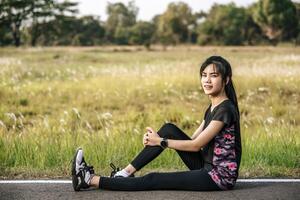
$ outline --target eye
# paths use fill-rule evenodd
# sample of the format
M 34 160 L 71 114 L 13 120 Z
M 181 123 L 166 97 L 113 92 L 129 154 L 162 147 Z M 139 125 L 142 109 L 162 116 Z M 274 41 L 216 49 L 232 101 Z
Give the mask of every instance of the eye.
M 202 77 L 206 77 L 206 74 L 202 73 L 201 77 L 202 75 Z

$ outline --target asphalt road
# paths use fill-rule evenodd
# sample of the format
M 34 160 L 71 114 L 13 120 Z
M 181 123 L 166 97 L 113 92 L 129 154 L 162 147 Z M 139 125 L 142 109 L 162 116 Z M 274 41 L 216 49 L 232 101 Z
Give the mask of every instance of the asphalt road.
M 23 199 L 28 199 L 32 200 L 37 199 L 41 200 L 56 199 L 106 199 L 113 200 L 122 199 L 139 200 L 137 199 L 146 200 L 153 200 L 164 199 L 162 200 L 174 199 L 178 200 L 182 199 L 186 200 L 201 199 L 220 199 L 224 200 L 228 199 L 232 200 L 237 199 L 241 199 L 245 200 L 252 199 L 269 199 L 300 200 L 300 182 L 288 183 L 250 183 L 238 182 L 234 190 L 229 191 L 207 192 L 181 191 L 143 191 L 135 192 L 113 191 L 94 189 L 87 191 L 74 192 L 70 183 L 25 183 L 0 183 L 0 200 Z

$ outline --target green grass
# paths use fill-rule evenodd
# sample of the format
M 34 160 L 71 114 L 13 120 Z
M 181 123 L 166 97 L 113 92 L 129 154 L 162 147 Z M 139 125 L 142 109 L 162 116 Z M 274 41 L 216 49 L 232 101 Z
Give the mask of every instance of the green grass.
M 207 57 L 215 54 L 222 55 L 229 60 L 233 67 L 234 79 L 238 95 L 241 114 L 241 129 L 243 149 L 240 177 L 300 177 L 300 115 L 299 110 L 300 100 L 300 49 L 287 47 L 274 48 L 268 47 L 208 47 L 204 48 L 194 47 L 179 47 L 164 51 L 137 51 L 130 47 L 125 47 L 126 51 L 119 47 L 96 48 L 34 48 L 25 49 L 5 48 L 0 50 L 0 176 L 12 178 L 27 177 L 64 177 L 69 176 L 70 161 L 77 146 L 83 147 L 88 161 L 94 165 L 98 173 L 106 175 L 110 172 L 109 163 L 113 162 L 117 165 L 123 167 L 130 162 L 143 147 L 142 138 L 146 125 L 158 130 L 164 122 L 173 122 L 191 136 L 203 119 L 204 112 L 210 100 L 203 94 L 199 84 L 199 65 Z M 142 170 L 140 174 L 153 171 L 187 170 L 174 151 L 166 150 L 163 154 Z

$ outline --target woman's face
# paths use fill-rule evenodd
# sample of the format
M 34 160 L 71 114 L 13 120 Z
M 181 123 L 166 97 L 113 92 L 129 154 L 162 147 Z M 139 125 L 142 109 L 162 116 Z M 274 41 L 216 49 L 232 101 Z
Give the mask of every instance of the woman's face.
M 217 96 L 224 90 L 224 85 L 221 74 L 219 72 L 218 73 L 216 68 L 213 64 L 209 64 L 204 70 L 201 75 L 201 82 L 203 90 L 206 95 Z

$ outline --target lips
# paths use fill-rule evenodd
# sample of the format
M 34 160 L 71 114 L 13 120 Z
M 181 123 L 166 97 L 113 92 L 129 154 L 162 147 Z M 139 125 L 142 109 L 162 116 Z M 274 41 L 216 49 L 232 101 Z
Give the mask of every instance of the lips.
M 204 88 L 210 90 L 208 89 L 212 89 L 212 86 L 208 85 L 204 85 Z

